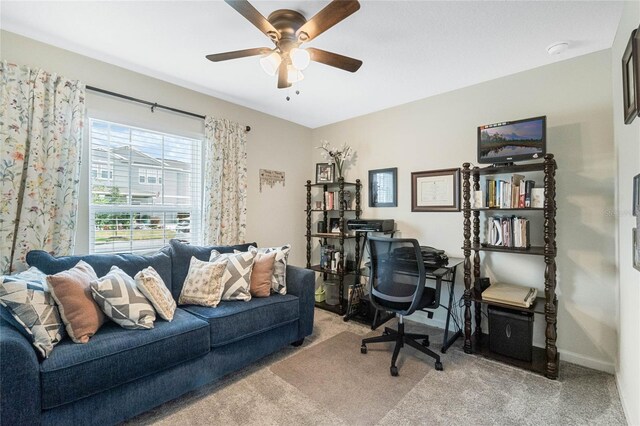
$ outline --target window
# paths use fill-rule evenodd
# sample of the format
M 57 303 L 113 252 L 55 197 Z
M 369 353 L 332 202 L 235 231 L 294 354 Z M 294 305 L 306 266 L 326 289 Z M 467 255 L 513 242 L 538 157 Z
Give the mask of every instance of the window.
M 175 238 L 196 244 L 200 243 L 201 215 L 200 205 L 201 159 L 201 141 L 183 137 L 92 119 L 90 123 L 91 156 L 90 161 L 91 178 L 90 211 L 90 249 L 91 253 L 134 252 L 141 253 L 154 251 L 166 245 L 169 239 Z
M 161 169 L 139 169 L 139 182 L 143 184 L 145 183 L 150 184 L 162 184 L 162 175 L 163 173 Z

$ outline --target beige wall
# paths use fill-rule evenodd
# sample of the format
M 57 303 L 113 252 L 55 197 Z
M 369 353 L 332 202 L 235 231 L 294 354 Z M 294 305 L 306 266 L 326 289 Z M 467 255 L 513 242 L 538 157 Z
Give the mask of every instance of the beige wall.
M 615 210 L 618 221 L 617 236 L 617 244 L 619 299 L 618 323 L 619 343 L 618 363 L 616 374 L 621 397 L 629 424 L 640 425 L 640 272 L 632 267 L 632 249 L 631 229 L 636 226 L 636 218 L 632 216 L 632 178 L 640 172 L 640 118 L 636 117 L 632 124 L 625 126 L 623 117 L 622 80 L 621 59 L 631 33 L 640 23 L 640 2 L 626 2 L 621 21 L 612 50 L 612 76 L 614 137 L 617 161 L 616 200 Z
M 293 244 L 291 259 L 294 264 L 303 265 L 305 248 L 303 235 L 305 227 L 303 209 L 305 198 L 303 183 L 309 178 L 310 130 L 302 126 L 146 76 L 7 32 L 1 31 L 0 52 L 2 59 L 12 63 L 37 67 L 74 79 L 78 79 L 86 84 L 199 114 L 225 118 L 249 125 L 252 129 L 248 136 L 248 203 L 247 240 L 255 240 L 262 246 L 285 244 L 289 242 Z M 88 92 L 87 107 L 89 115 L 162 131 L 194 136 L 203 133 L 202 120 L 186 118 L 180 115 L 158 111 L 153 115 L 148 108 Z M 77 252 L 86 252 L 88 248 L 88 196 L 87 175 L 85 170 L 80 202 L 81 209 L 77 240 Z M 258 189 L 259 177 L 258 172 L 261 168 L 279 170 L 286 172 L 286 189 L 280 185 L 264 189 L 261 194 Z
M 458 167 L 465 161 L 476 162 L 476 129 L 477 125 L 541 115 L 547 115 L 548 137 L 548 152 L 555 154 L 559 168 L 557 177 L 558 205 L 558 345 L 563 359 L 613 372 L 616 354 L 615 218 L 610 213 L 614 200 L 615 162 L 611 110 L 611 58 L 607 50 L 484 83 L 317 129 L 311 135 L 315 147 L 324 139 L 335 145 L 347 142 L 353 146 L 357 154 L 354 164 L 345 175 L 350 180 L 361 178 L 366 188 L 369 169 L 398 167 L 399 208 L 364 208 L 364 217 L 394 218 L 403 237 L 415 237 L 423 244 L 445 249 L 450 256 L 462 256 L 462 213 L 411 213 L 410 172 Z M 484 273 L 501 281 L 531 285 L 543 290 L 544 261 L 541 257 L 506 254 L 491 254 L 484 257 Z M 542 317 L 537 315 L 534 343 L 543 346 Z M 533 223 L 533 234 L 541 235 L 542 226 L 539 214 Z M 462 294 L 463 287 L 460 270 L 456 291 L 459 298 Z M 442 324 L 445 315 L 442 309 L 434 319 Z M 312 163 L 321 161 L 318 150 L 314 150 Z M 366 189 L 362 204 L 369 205 Z M 424 84 L 430 84 L 426 75 Z

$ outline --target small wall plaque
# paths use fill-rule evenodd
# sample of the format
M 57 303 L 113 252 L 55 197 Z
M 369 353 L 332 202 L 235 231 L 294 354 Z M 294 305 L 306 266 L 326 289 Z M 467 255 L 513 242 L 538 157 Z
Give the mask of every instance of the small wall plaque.
M 269 187 L 273 188 L 276 183 L 282 183 L 283 188 L 285 185 L 285 172 L 272 170 L 260 169 L 259 173 L 260 173 L 259 189 L 262 193 L 263 183 L 269 186 Z

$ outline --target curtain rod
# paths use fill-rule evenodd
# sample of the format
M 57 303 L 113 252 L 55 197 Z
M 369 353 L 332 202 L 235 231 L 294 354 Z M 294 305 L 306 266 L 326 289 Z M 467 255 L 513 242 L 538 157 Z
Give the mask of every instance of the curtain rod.
M 99 88 L 87 85 L 86 88 L 88 90 L 131 101 L 143 104 L 150 106 L 153 113 L 156 108 L 163 109 L 177 113 L 197 118 L 204 120 L 205 116 L 163 105 L 157 103 L 144 100 L 140 99 Z M 246 132 L 249 132 L 251 130 L 250 125 L 245 127 Z

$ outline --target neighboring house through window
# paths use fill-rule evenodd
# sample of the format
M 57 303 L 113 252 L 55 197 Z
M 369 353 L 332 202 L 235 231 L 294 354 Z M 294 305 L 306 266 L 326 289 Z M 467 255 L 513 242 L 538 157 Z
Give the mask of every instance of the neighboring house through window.
M 95 253 L 122 252 L 150 252 L 165 246 L 172 237 L 198 244 L 201 233 L 200 191 L 201 173 L 201 141 L 103 121 L 90 119 L 91 156 L 90 161 L 91 178 L 90 233 L 90 252 Z

